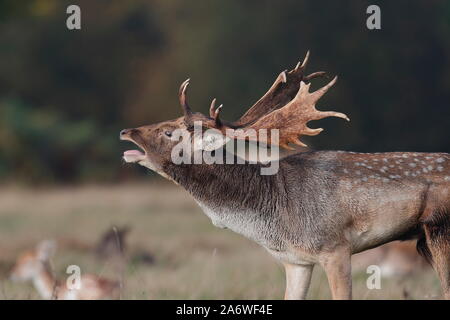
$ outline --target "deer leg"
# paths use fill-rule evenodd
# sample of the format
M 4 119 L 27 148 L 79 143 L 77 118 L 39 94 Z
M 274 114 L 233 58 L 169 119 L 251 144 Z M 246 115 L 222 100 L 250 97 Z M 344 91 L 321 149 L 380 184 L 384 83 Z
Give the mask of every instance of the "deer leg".
M 433 257 L 434 264 L 434 268 L 438 274 L 443 292 L 444 297 L 446 300 L 450 300 L 450 256 L 449 252 L 450 248 L 450 244 L 447 244 L 447 251 L 445 252 L 440 250 L 438 252 L 430 247 Z
M 426 244 L 431 254 L 433 267 L 437 273 L 440 280 L 441 285 L 443 293 L 445 299 L 450 300 L 450 240 L 448 236 L 450 233 L 450 228 L 446 227 L 432 225 L 426 224 L 424 229 L 425 229 Z
M 349 248 L 339 248 L 333 252 L 328 253 L 322 257 L 320 262 L 325 271 L 326 272 L 333 299 L 336 300 L 347 300 L 352 299 L 352 290 L 351 267 L 351 254 Z
M 305 299 L 309 288 L 312 274 L 314 266 L 313 264 L 309 265 L 301 265 L 285 263 L 284 264 L 286 276 L 286 283 L 285 300 L 301 300 Z

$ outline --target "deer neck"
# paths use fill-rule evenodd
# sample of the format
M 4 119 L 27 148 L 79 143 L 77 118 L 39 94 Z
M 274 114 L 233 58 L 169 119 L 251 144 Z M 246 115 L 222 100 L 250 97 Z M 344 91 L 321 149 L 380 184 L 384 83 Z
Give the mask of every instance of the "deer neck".
M 284 207 L 283 198 L 283 190 L 279 190 L 282 185 L 277 180 L 281 179 L 281 175 L 261 175 L 260 169 L 261 164 L 238 164 L 234 164 L 203 164 L 177 165 L 170 163 L 164 169 L 165 173 L 190 193 L 216 226 L 230 229 L 266 246 L 273 247 L 278 240 L 272 238 L 276 236 L 273 232 L 269 232 L 268 224 L 274 227 L 279 224 L 277 212 Z
M 235 206 L 240 205 L 249 209 L 259 210 L 261 200 L 269 195 L 273 198 L 276 185 L 273 183 L 277 178 L 277 176 L 265 176 L 260 174 L 260 165 L 246 162 L 242 164 L 187 164 L 176 165 L 171 163 L 165 166 L 164 173 L 177 183 L 182 186 L 197 200 L 209 205 Z
M 55 283 L 55 280 L 52 275 L 48 267 L 44 266 L 42 266 L 41 270 L 39 270 L 33 279 L 33 284 L 36 289 L 43 299 L 51 299 L 53 295 Z

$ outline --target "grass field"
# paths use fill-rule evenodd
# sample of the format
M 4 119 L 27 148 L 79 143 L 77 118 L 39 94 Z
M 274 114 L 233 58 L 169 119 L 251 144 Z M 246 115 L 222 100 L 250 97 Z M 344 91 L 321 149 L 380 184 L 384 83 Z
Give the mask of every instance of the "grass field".
M 28 190 L 11 187 L 0 189 L 0 299 L 40 299 L 30 283 L 13 283 L 8 278 L 8 272 L 17 256 L 22 250 L 33 247 L 39 241 L 45 239 L 56 239 L 61 245 L 51 262 L 55 272 L 60 279 L 64 279 L 66 267 L 72 263 L 81 267 L 82 272 L 93 273 L 112 278 L 119 278 L 117 264 L 112 260 L 97 259 L 91 250 L 103 232 L 114 226 L 130 225 L 131 231 L 127 240 L 129 257 L 124 274 L 124 287 L 121 298 L 128 299 L 282 299 L 284 291 L 284 272 L 282 266 L 259 246 L 231 231 L 215 228 L 182 188 L 158 181 L 145 184 Z M 367 273 L 360 272 L 353 275 L 354 299 L 403 299 L 407 290 L 409 299 L 432 299 L 441 297 L 439 282 L 433 271 L 429 271 L 402 279 L 382 279 L 380 290 L 369 290 L 366 286 Z M 316 266 L 308 299 L 330 299 L 330 294 L 326 278 L 321 268 Z M 154 263 L 144 263 L 137 257 L 145 253 L 154 256 Z

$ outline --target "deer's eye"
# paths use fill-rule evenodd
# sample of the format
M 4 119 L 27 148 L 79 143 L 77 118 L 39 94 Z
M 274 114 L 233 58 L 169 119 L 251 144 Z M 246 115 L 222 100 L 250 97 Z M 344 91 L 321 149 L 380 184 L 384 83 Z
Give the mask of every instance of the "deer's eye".
M 172 132 L 170 131 L 165 131 L 164 133 L 167 137 L 171 137 L 172 136 Z

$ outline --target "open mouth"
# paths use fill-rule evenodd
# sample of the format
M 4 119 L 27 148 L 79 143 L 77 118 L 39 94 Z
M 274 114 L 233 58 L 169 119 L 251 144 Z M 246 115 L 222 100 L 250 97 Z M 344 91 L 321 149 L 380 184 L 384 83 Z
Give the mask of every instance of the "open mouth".
M 133 163 L 141 161 L 145 159 L 145 153 L 144 153 L 139 150 L 128 150 L 123 153 L 123 159 L 128 163 Z
M 134 163 L 139 162 L 145 159 L 146 158 L 146 154 L 145 151 L 134 149 L 132 150 L 128 150 L 124 151 L 123 155 L 123 159 L 128 163 Z M 121 138 L 121 140 L 126 140 L 132 142 L 142 149 L 136 142 L 129 138 Z

